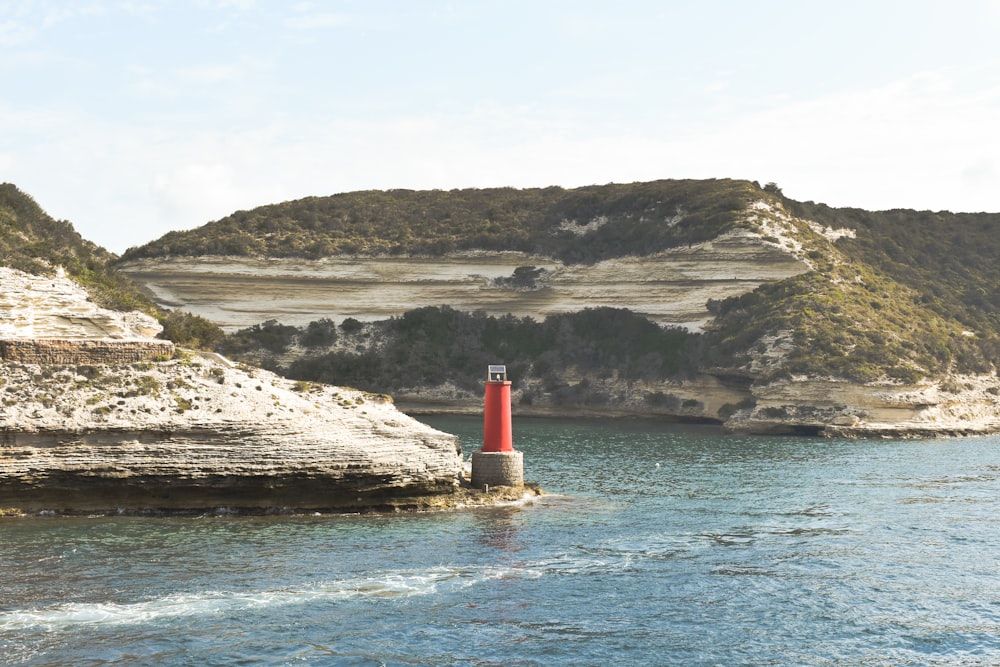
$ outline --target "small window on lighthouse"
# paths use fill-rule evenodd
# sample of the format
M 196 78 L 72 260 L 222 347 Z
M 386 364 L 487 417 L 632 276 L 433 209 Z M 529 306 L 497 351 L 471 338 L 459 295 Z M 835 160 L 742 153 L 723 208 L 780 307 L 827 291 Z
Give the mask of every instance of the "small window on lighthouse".
M 488 381 L 493 382 L 503 382 L 507 381 L 506 369 L 506 365 L 488 365 Z

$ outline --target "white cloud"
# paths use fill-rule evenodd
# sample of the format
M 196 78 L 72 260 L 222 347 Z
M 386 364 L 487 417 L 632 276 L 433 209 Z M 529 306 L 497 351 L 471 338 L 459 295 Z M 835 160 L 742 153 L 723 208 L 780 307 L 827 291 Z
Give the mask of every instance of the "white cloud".
M 991 207 L 1000 211 L 1000 196 L 981 181 L 970 199 L 970 164 L 983 164 L 983 158 L 970 162 L 968 155 L 1000 156 L 1000 134 L 994 129 L 1000 108 L 1000 88 L 976 83 L 994 81 L 1000 68 L 995 63 L 972 71 L 948 69 L 921 73 L 877 88 L 836 93 L 804 102 L 780 105 L 748 117 L 738 118 L 688 140 L 673 143 L 677 154 L 691 156 L 703 169 L 714 163 L 717 175 L 724 171 L 751 178 L 779 181 L 791 197 L 821 200 L 831 204 L 875 208 L 946 208 Z
M 246 11 L 256 6 L 256 0 L 197 0 L 196 5 L 200 7 L 216 10 L 222 10 L 233 9 Z
M 230 65 L 198 65 L 200 66 L 191 67 L 178 70 L 174 73 L 177 79 L 184 82 L 198 84 L 216 84 L 236 78 L 239 72 L 238 68 Z
M 986 156 L 980 156 L 962 169 L 961 174 L 964 185 L 969 188 L 991 187 L 995 184 L 997 175 L 996 165 L 994 159 Z
M 349 23 L 349 17 L 344 14 L 325 12 L 319 12 L 317 13 L 308 13 L 286 18 L 283 22 L 285 26 L 292 29 L 299 30 L 310 30 L 340 27 Z
M 34 38 L 36 31 L 24 21 L 18 20 L 5 20 L 0 23 L 0 46 L 15 46 L 29 42 Z
M 106 12 L 106 8 L 103 2 L 80 2 L 64 3 L 58 2 L 56 3 L 43 3 L 39 6 L 43 9 L 41 24 L 43 28 L 50 28 L 58 24 L 84 17 L 102 14 Z
M 203 207 L 214 199 L 225 198 L 225 194 L 231 189 L 232 175 L 225 165 L 217 164 L 189 163 L 189 164 L 169 165 L 168 171 L 153 173 L 151 188 L 154 204 L 169 217 L 175 217 L 179 214 L 183 214 L 194 207 Z

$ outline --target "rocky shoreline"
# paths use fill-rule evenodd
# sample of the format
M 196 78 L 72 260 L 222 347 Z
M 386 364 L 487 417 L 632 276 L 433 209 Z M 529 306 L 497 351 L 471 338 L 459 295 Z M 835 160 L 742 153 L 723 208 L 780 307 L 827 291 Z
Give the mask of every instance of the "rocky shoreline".
M 523 387 L 513 392 L 513 410 L 516 416 L 581 419 L 636 418 L 685 423 L 714 424 L 729 432 L 762 435 L 803 435 L 833 438 L 918 438 L 979 436 L 1000 433 L 1000 380 L 995 376 L 954 376 L 942 381 L 927 381 L 914 385 L 883 383 L 858 384 L 831 378 L 790 378 L 760 384 L 725 382 L 705 375 L 681 383 L 657 386 L 589 378 L 590 388 L 619 399 L 609 404 L 562 406 L 534 400 L 530 405 L 521 401 Z M 480 398 L 451 386 L 413 389 L 397 396 L 397 406 L 409 415 L 477 415 L 481 409 Z M 669 400 L 649 402 L 656 390 Z
M 434 507 L 474 502 L 478 495 L 467 487 L 461 448 L 456 436 L 441 432 L 398 411 L 388 396 L 339 387 L 287 380 L 261 369 L 231 363 L 218 355 L 175 349 L 169 343 L 152 338 L 159 326 L 151 317 L 107 311 L 90 302 L 81 287 L 61 276 L 42 277 L 0 269 L 0 340 L 11 342 L 0 362 L 0 508 L 3 514 L 183 513 L 225 510 L 242 513 L 333 511 Z
M 124 510 L 187 511 L 227 506 L 247 512 L 286 507 L 304 511 L 365 508 L 408 498 L 454 493 L 460 486 L 463 466 L 461 449 L 455 437 L 433 429 L 399 412 L 388 397 L 335 387 L 299 385 L 263 371 L 228 367 L 217 361 L 191 355 L 164 362 L 114 366 L 48 366 L 3 363 L 0 416 L 0 505 L 28 512 L 87 513 Z
M 293 516 L 300 515 L 391 514 L 405 512 L 434 512 L 472 509 L 484 507 L 530 505 L 545 492 L 535 483 L 526 483 L 521 487 L 508 487 L 502 486 L 480 489 L 469 486 L 467 478 L 455 488 L 431 494 L 387 497 L 366 503 L 316 508 L 311 502 L 302 507 L 255 503 L 249 506 L 232 503 L 232 496 L 223 498 L 223 505 L 204 502 L 174 508 L 124 505 L 111 508 L 101 503 L 86 509 L 75 502 L 71 507 L 62 507 L 64 499 L 42 509 L 37 506 L 29 508 L 12 505 L 0 506 L 0 520 L 28 517 L 91 517 L 114 516 L 157 517 L 197 516 Z M 209 500 L 202 495 L 196 495 L 204 501 Z

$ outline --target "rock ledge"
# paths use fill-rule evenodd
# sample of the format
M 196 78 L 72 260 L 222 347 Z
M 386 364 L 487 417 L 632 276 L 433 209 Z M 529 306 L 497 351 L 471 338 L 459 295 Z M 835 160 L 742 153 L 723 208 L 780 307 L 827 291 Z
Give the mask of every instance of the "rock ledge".
M 216 355 L 180 351 L 169 360 L 137 360 L 116 354 L 124 350 L 172 350 L 171 344 L 148 337 L 153 330 L 142 317 L 109 314 L 88 302 L 82 289 L 64 278 L 46 279 L 6 269 L 0 270 L 0 334 L 7 349 L 58 351 L 55 356 L 7 355 L 0 364 L 0 507 L 27 513 L 178 512 L 230 508 L 236 511 L 340 511 L 419 502 L 414 499 L 456 494 L 462 481 L 463 465 L 458 438 L 438 431 L 399 412 L 388 397 L 339 387 L 289 381 L 259 369 L 237 366 Z M 73 322 L 59 310 L 72 303 Z M 139 322 L 144 330 L 126 324 Z M 43 336 L 59 335 L 58 342 Z

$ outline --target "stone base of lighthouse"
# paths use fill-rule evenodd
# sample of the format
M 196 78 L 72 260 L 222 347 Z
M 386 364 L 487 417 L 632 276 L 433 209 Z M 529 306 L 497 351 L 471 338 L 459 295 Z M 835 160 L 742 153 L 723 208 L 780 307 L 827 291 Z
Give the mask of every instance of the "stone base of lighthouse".
M 472 453 L 471 486 L 479 488 L 486 486 L 523 486 L 523 455 L 521 451 L 511 450 L 513 451 L 490 452 L 478 451 Z

